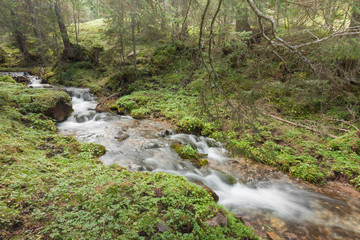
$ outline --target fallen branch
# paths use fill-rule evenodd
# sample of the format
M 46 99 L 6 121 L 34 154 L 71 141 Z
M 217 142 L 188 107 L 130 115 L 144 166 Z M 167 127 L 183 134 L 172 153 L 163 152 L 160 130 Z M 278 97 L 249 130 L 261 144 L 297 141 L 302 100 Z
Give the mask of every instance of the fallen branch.
M 340 122 L 352 127 L 357 131 L 359 131 L 359 128 L 354 125 L 349 123 L 349 122 L 339 119 L 328 119 L 331 121 L 335 121 Z
M 107 101 L 122 94 L 120 91 L 119 93 L 118 93 L 111 95 L 108 97 L 100 101 L 97 105 L 97 106 L 101 106 L 102 105 Z
M 325 135 L 331 138 L 337 138 L 339 137 L 328 133 L 325 133 L 316 129 L 303 125 L 292 122 L 281 118 L 270 114 L 265 114 L 265 115 L 275 119 L 282 122 L 286 123 L 293 126 L 303 128 L 316 133 L 323 135 Z

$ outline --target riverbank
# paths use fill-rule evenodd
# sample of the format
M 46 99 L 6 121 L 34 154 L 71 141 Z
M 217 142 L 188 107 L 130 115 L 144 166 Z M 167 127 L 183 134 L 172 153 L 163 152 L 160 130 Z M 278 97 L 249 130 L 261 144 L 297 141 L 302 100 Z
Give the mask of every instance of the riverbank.
M 223 238 L 244 239 L 257 239 L 241 221 L 236 219 L 223 208 L 218 206 L 209 193 L 182 177 L 161 173 L 152 174 L 143 172 L 132 173 L 117 165 L 105 166 L 97 159 L 106 151 L 101 145 L 90 143 L 80 143 L 72 137 L 63 137 L 57 134 L 54 120 L 35 104 L 38 99 L 39 92 L 51 96 L 56 95 L 56 91 L 44 89 L 29 89 L 26 85 L 15 83 L 10 77 L 0 77 L 1 91 L 0 127 L 1 131 L 1 177 L 0 192 L 1 200 L 0 213 L 1 237 L 6 239 L 33 238 L 62 238 L 111 239 L 124 236 L 128 239 L 177 238 L 199 238 L 219 239 Z M 221 225 L 209 225 L 205 222 L 215 217 L 223 219 Z M 15 89 L 19 93 L 24 90 L 29 98 L 15 93 L 10 95 L 3 89 Z

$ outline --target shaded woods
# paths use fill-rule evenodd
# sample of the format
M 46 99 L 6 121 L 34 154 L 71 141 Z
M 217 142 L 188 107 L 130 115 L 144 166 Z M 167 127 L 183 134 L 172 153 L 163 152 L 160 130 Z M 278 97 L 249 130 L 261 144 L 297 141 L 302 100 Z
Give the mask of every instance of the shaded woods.
M 209 137 L 221 142 L 232 155 L 241 157 L 252 164 L 267 165 L 286 174 L 293 179 L 326 188 L 338 184 L 356 191 L 360 190 L 360 48 L 359 44 L 360 24 L 360 2 L 356 0 L 326 0 L 312 1 L 290 0 L 85 0 L 0 0 L 0 72 L 25 72 L 41 77 L 43 82 L 55 86 L 86 88 L 99 99 L 96 111 L 130 116 L 136 119 L 157 119 L 165 121 L 177 132 Z M 172 238 L 205 239 L 254 239 L 258 238 L 242 222 L 214 202 L 208 192 L 181 178 L 165 174 L 133 173 L 118 166 L 105 167 L 97 160 L 106 151 L 101 145 L 80 143 L 72 137 L 61 137 L 56 131 L 56 120 L 49 112 L 55 102 L 46 103 L 45 99 L 69 103 L 71 98 L 62 91 L 28 89 L 24 84 L 29 79 L 4 77 L 0 74 L 0 173 L 0 238 L 90 238 L 112 239 L 123 237 L 130 239 Z M 176 148 L 184 155 L 191 153 L 198 158 L 192 145 Z M 227 222 L 226 226 L 216 227 L 205 224 L 217 218 Z M 121 210 L 129 217 L 122 220 L 120 215 L 112 215 L 111 205 Z M 94 228 L 94 235 L 82 230 L 85 219 L 90 222 L 84 229 Z M 138 205 L 136 201 L 149 201 L 149 205 Z M 102 217 L 90 219 L 89 213 Z M 72 228 L 63 227 L 69 222 L 73 223 Z

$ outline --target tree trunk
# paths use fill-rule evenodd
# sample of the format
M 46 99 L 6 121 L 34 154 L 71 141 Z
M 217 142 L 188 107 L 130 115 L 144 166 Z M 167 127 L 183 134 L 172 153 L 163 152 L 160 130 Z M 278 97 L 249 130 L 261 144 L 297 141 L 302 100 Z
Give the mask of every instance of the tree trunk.
M 17 43 L 20 51 L 24 56 L 26 62 L 31 61 L 31 55 L 28 51 L 26 45 L 26 38 L 22 32 L 20 28 L 20 23 L 18 19 L 17 20 L 17 16 L 14 11 L 11 10 L 11 14 L 13 23 L 13 33 Z
M 73 9 L 73 17 L 75 30 L 76 40 L 77 45 L 79 44 L 78 37 L 78 31 L 77 24 L 77 20 L 75 12 L 75 2 L 74 0 L 72 1 Z
M 59 27 L 61 34 L 62 39 L 64 47 L 64 51 L 65 57 L 70 58 L 72 58 L 74 54 L 74 50 L 69 38 L 67 31 L 67 29 L 62 15 L 60 6 L 57 0 L 54 2 L 55 10 Z
M 188 29 L 188 24 L 187 22 L 188 16 L 190 9 L 191 0 L 190 1 L 186 0 L 181 0 L 181 10 L 183 22 L 182 27 L 181 25 L 180 39 L 184 40 L 185 39 L 189 36 Z
M 352 28 L 358 26 L 360 26 L 360 0 L 354 0 L 353 5 L 352 14 L 350 24 L 350 26 L 348 27 Z
M 133 50 L 134 56 L 133 54 L 134 60 L 133 58 L 134 62 L 134 66 L 136 74 L 137 76 L 137 60 L 136 47 L 135 30 L 136 25 L 135 18 L 133 15 L 131 18 L 132 34 Z
M 42 35 L 38 27 L 39 27 L 39 23 L 37 17 L 37 11 L 35 6 L 32 0 L 26 0 L 28 7 L 29 7 L 32 25 L 35 36 L 39 39 L 42 39 Z

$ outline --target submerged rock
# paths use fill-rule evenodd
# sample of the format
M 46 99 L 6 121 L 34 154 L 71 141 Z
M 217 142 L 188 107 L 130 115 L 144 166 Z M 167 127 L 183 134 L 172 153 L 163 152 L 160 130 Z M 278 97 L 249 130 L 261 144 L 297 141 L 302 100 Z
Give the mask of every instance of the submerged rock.
M 166 129 L 168 130 L 163 130 L 156 134 L 159 136 L 162 137 L 171 136 L 169 135 L 174 135 L 174 134 L 173 130 L 170 130 Z
M 120 142 L 122 142 L 128 138 L 129 138 L 129 134 L 125 133 L 121 131 L 120 131 L 116 134 L 118 135 L 114 138 L 116 139 Z

